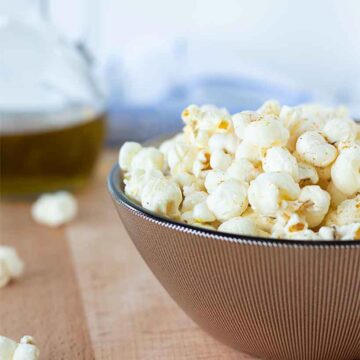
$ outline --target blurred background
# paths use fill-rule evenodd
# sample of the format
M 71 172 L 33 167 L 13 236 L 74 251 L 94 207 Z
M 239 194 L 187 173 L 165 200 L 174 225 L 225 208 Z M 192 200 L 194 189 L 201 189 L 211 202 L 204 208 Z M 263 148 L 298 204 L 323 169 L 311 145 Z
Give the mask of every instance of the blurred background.
M 16 153 L 21 145 L 22 154 L 29 154 L 23 167 L 30 174 L 45 168 L 55 172 L 49 160 L 40 159 L 42 153 L 51 153 L 58 169 L 62 167 L 75 184 L 81 184 L 91 170 L 106 132 L 106 144 L 119 146 L 124 140 L 142 141 L 154 136 L 180 129 L 182 125 L 179 119 L 180 111 L 190 103 L 211 103 L 228 108 L 231 112 L 258 107 L 265 99 L 274 98 L 288 105 L 312 101 L 349 106 L 353 116 L 360 117 L 360 2 L 356 0 L 271 0 L 238 0 L 126 1 L 104 0 L 0 0 L 0 119 L 2 142 L 2 174 L 12 173 L 8 183 L 15 184 L 22 182 L 12 164 L 19 163 Z M 54 189 L 65 180 L 56 178 L 53 185 Z M 54 153 L 54 142 L 58 145 L 58 154 Z M 39 179 L 34 179 L 34 190 Z

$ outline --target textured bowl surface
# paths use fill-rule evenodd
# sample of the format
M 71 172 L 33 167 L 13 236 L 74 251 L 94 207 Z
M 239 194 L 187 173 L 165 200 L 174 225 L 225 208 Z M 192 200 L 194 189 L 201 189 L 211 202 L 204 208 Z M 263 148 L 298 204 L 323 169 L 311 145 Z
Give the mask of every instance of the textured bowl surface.
M 126 198 L 122 189 L 122 173 L 116 164 L 109 176 L 108 186 L 118 212 L 132 240 L 148 266 L 171 296 L 186 313 L 204 329 L 216 338 L 232 347 L 266 359 L 313 360 L 360 359 L 360 242 L 335 242 L 275 240 L 232 235 L 198 228 L 170 221 L 143 209 Z

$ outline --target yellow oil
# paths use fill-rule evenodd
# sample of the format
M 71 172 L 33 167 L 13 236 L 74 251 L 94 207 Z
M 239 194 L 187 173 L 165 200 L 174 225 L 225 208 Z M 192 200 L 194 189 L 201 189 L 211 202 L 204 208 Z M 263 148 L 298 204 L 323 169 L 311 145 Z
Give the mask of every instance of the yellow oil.
M 104 141 L 105 129 L 105 113 L 88 114 L 86 119 L 68 121 L 66 127 L 51 127 L 47 129 L 16 131 L 8 132 L 0 131 L 0 197 L 8 197 L 29 195 L 61 189 L 77 189 L 83 186 L 89 178 Z

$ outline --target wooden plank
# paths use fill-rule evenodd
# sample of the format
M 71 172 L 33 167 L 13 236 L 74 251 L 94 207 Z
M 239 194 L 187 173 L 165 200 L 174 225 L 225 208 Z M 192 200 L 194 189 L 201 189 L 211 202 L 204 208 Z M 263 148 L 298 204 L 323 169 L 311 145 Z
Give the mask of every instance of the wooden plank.
M 136 251 L 116 213 L 106 189 L 105 178 L 116 157 L 116 153 L 108 153 L 103 156 L 96 174 L 90 185 L 77 195 L 80 209 L 78 218 L 72 223 L 59 230 L 48 229 L 33 223 L 29 214 L 30 204 L 9 203 L 1 205 L 1 242 L 15 246 L 27 264 L 25 277 L 0 291 L 0 334 L 17 338 L 26 333 L 32 334 L 37 338 L 42 351 L 42 359 L 87 359 L 112 360 L 116 359 L 133 360 L 188 360 L 192 359 L 243 360 L 253 358 L 230 349 L 208 336 L 181 311 L 157 282 Z

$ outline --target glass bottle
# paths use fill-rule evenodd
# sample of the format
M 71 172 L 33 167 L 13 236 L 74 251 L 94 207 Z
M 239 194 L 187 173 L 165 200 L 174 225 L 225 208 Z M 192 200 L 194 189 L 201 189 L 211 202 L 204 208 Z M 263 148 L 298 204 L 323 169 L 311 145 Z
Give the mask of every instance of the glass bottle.
M 105 130 L 105 107 L 104 95 L 95 76 L 94 65 L 84 49 L 68 41 L 43 15 L 41 10 L 45 3 L 38 0 L 13 0 L 0 3 L 0 184 L 0 193 L 2 197 L 22 196 L 61 189 L 76 189 L 84 185 L 90 176 L 103 143 Z

